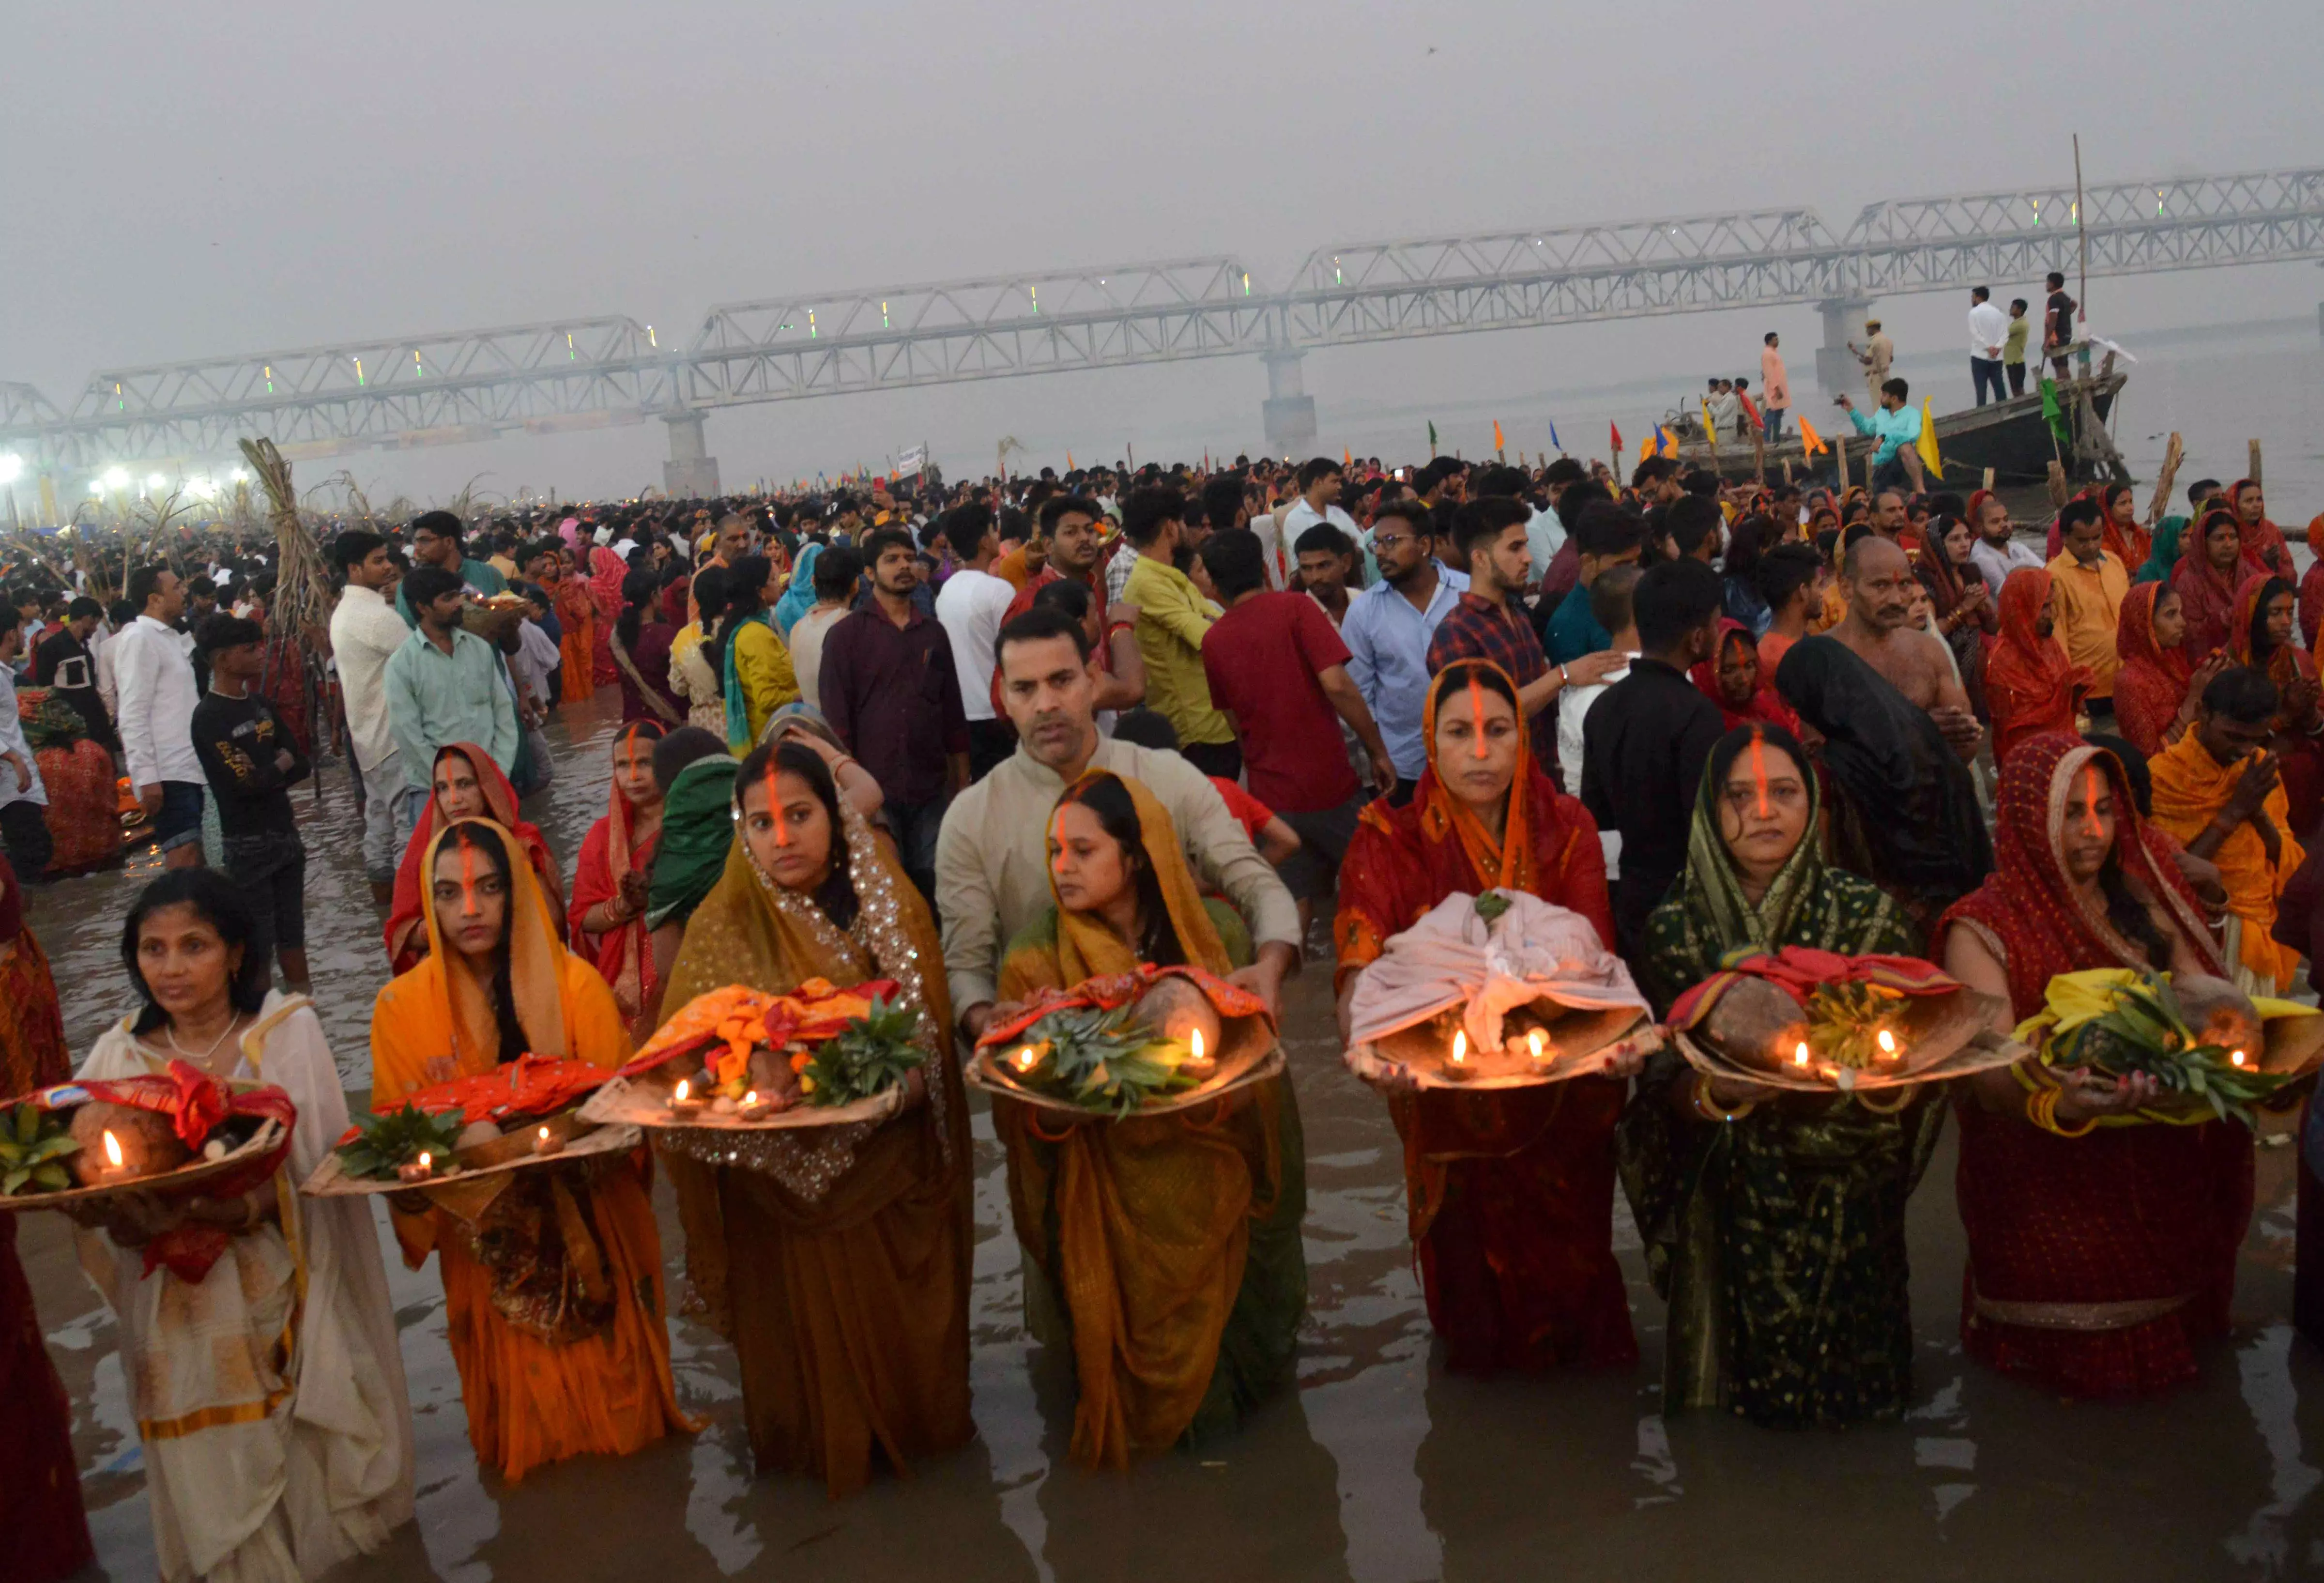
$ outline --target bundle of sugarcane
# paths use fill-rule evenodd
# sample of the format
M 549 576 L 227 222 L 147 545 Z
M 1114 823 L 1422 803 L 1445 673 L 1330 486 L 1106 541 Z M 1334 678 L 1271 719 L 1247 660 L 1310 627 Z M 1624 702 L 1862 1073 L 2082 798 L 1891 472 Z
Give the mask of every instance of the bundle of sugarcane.
M 265 659 L 259 689 L 282 714 L 302 749 L 311 759 L 319 737 L 337 735 L 334 695 L 327 683 L 328 623 L 335 597 L 319 545 L 300 513 L 288 463 L 271 439 L 243 440 L 239 446 L 267 497 L 278 550 L 276 589 L 267 614 Z

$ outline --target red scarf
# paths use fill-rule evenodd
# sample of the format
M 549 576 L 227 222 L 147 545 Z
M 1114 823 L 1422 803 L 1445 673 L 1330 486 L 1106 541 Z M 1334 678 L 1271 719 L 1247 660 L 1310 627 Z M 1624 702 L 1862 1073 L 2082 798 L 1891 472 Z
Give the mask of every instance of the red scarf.
M 2036 625 L 2042 607 L 2050 599 L 2052 579 L 2047 569 L 2022 568 L 2008 575 L 1998 599 L 2000 635 L 1987 660 L 1985 680 L 1993 728 L 1996 763 L 2006 765 L 2013 750 L 2022 743 L 2047 732 L 2072 733 L 2077 708 L 2093 684 L 2089 670 L 2072 664 L 2053 635 L 2041 635 Z
M 565 940 L 565 909 L 556 858 L 537 827 L 518 818 L 518 799 L 512 784 L 487 751 L 473 744 L 449 744 L 438 752 L 438 764 L 446 754 L 457 754 L 470 763 L 486 801 L 488 818 L 513 833 L 540 881 L 559 944 Z M 422 866 L 430 843 L 451 822 L 431 794 L 426 816 L 419 821 L 399 865 L 385 937 L 394 975 L 416 966 L 425 954 L 428 935 L 422 908 Z
M 2144 756 L 2151 757 L 2163 747 L 2163 736 L 2174 721 L 2191 679 L 2192 671 L 2184 643 L 2165 649 L 2160 645 L 2153 633 L 2153 609 L 2167 588 L 2163 583 L 2137 583 L 2129 588 L 2118 613 L 2116 645 L 2120 662 L 2113 699 L 2118 733 Z
M 1802 731 L 1798 717 L 1778 696 L 1763 670 L 1751 699 L 1739 710 L 1726 699 L 1717 674 L 1718 664 L 1724 661 L 1731 645 L 1750 649 L 1756 659 L 1757 648 L 1746 625 L 1730 618 L 1722 618 L 1718 650 L 1713 660 L 1700 662 L 1688 671 L 1690 680 L 1720 709 L 1726 730 L 1757 722 L 1778 725 L 1796 736 Z

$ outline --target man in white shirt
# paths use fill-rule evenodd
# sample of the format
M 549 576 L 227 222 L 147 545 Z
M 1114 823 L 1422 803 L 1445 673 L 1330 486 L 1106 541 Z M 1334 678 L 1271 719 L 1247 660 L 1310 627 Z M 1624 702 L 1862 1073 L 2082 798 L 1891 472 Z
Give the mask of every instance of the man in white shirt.
M 329 551 L 346 582 L 329 623 L 333 655 L 340 680 L 352 749 L 364 786 L 364 864 L 376 901 L 390 902 L 397 866 L 426 795 L 407 785 L 399 749 L 389 722 L 384 677 L 387 662 L 410 634 L 392 603 L 392 590 L 401 572 L 384 537 L 353 529 L 335 538 Z
M 1978 568 L 1989 594 L 1996 599 L 2011 572 L 2020 569 L 2043 569 L 2045 563 L 2037 550 L 2016 542 L 2008 511 L 1999 498 L 1989 492 L 1979 491 L 1974 501 L 1970 525 L 1977 537 L 1970 551 L 1972 562 Z
M 1630 674 L 1627 662 L 1595 683 L 1572 682 L 1559 693 L 1557 721 L 1560 778 L 1568 795 L 1580 796 L 1584 752 L 1584 722 L 1591 706 L 1607 690 Z M 1635 562 L 1605 568 L 1592 581 L 1589 592 L 1592 617 L 1611 634 L 1610 652 L 1636 658 L 1640 652 L 1631 602 L 1632 590 L 1643 571 Z M 1601 829 L 1600 835 L 1609 881 L 1618 877 L 1621 836 L 1618 830 Z
M 168 867 L 200 866 L 205 777 L 191 740 L 191 715 L 199 700 L 193 670 L 181 637 L 173 625 L 185 610 L 185 586 L 166 565 L 152 564 L 140 568 L 130 576 L 125 597 L 140 612 L 137 619 L 107 645 L 118 698 L 118 722 L 128 777 L 152 825 L 152 833 Z
M 957 564 L 936 597 L 935 612 L 950 641 L 970 738 L 971 782 L 981 778 L 1016 750 L 1014 726 L 996 714 L 991 695 L 995 639 L 1017 591 L 989 569 L 1000 552 L 997 528 L 991 507 L 973 503 L 955 508 L 945 520 L 943 532 Z
M 2004 347 L 2008 331 L 2008 319 L 1990 300 L 1989 289 L 1981 285 L 1972 288 L 1972 305 L 1967 316 L 1972 376 L 1976 390 L 1976 404 L 1980 408 L 1987 403 L 1988 384 L 1993 402 L 2006 400 Z
M 1342 465 L 1327 458 L 1317 458 L 1304 465 L 1298 474 L 1299 496 L 1280 517 L 1271 534 L 1260 526 L 1264 519 L 1254 519 L 1250 525 L 1260 539 L 1269 587 L 1278 591 L 1289 587 L 1296 568 L 1295 547 L 1302 532 L 1322 522 L 1338 528 L 1353 542 L 1362 543 L 1362 533 L 1351 517 L 1336 505 L 1345 485 Z

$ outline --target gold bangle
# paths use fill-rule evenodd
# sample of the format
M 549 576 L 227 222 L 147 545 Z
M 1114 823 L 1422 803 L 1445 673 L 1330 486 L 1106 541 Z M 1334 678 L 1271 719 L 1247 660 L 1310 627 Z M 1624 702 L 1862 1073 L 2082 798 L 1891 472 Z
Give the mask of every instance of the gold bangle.
M 1720 1110 L 1710 1096 L 1710 1078 L 1698 1074 L 1693 1092 L 1692 1103 L 1697 1114 L 1707 1120 L 1731 1123 L 1751 1114 L 1760 1103 L 1756 1099 L 1748 1099 L 1734 1110 Z

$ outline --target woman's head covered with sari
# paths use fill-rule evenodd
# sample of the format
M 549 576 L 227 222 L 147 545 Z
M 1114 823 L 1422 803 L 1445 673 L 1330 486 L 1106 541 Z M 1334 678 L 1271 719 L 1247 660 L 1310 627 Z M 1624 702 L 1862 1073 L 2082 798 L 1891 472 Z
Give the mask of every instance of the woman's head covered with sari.
M 791 571 L 788 587 L 775 607 L 772 619 L 778 631 L 788 643 L 792 627 L 815 606 L 814 569 L 824 550 L 820 543 L 810 542 L 800 550 Z
M 1092 771 L 1065 789 L 1052 810 L 1047 842 L 1050 887 L 1057 908 L 1057 965 L 1065 986 L 1075 985 L 1091 977 L 1129 972 L 1143 963 L 1199 966 L 1222 977 L 1233 969 L 1223 940 L 1203 903 L 1167 811 L 1140 782 L 1106 771 Z M 1135 944 L 1123 940 L 1102 912 L 1124 885 L 1134 889 L 1139 934 Z
M 463 817 L 487 819 L 511 833 L 533 872 L 538 886 L 555 917 L 561 921 L 565 912 L 557 861 L 538 828 L 520 817 L 517 792 L 489 752 L 473 743 L 454 743 L 438 749 L 433 771 L 434 791 L 400 862 L 386 931 L 386 944 L 396 972 L 409 969 L 422 938 L 423 859 L 428 847 L 453 823 Z
M 2230 621 L 2227 647 L 2234 662 L 2262 671 L 2282 691 L 2303 675 L 2302 655 L 2294 638 L 2296 590 L 2290 579 L 2268 575 L 2255 575 L 2246 579 L 2236 591 Z M 2281 599 L 2281 608 L 2272 608 Z
M 1944 932 L 1953 926 L 1971 926 L 2006 967 L 2015 1017 L 2024 1018 L 2041 1009 L 2050 979 L 2057 974 L 2097 967 L 2167 968 L 2172 959 L 2170 944 L 2147 913 L 2147 900 L 2165 912 L 2209 973 L 2220 973 L 2203 916 L 2175 861 L 2170 839 L 2139 815 L 2129 779 L 2114 754 L 2064 733 L 2033 737 L 2002 767 L 1995 801 L 1996 866 L 1978 889 L 1953 906 L 1940 921 L 1933 947 L 1941 949 Z M 2111 829 L 2111 849 L 2098 877 L 2099 898 L 2095 901 L 2071 881 L 2066 852 L 2070 819 L 2091 830 Z
M 1467 856 L 1481 885 L 1531 891 L 1535 876 L 1536 842 L 1530 814 L 1550 814 L 1558 794 L 1533 756 L 1528 718 L 1517 706 L 1517 687 L 1505 669 L 1488 660 L 1466 660 L 1449 665 L 1434 679 L 1425 698 L 1422 727 L 1428 764 L 1413 800 L 1425 834 L 1437 841 L 1452 835 Z M 1508 802 L 1498 837 L 1478 811 L 1505 795 Z
M 645 719 L 626 723 L 613 742 L 613 773 L 610 779 L 607 813 L 602 823 L 603 838 L 593 829 L 576 866 L 568 912 L 575 949 L 589 949 L 584 921 L 590 911 L 618 897 L 622 878 L 632 874 L 650 875 L 659 838 L 662 796 L 652 774 L 652 752 L 668 733 L 659 722 Z M 633 1015 L 651 1000 L 652 957 L 641 912 L 595 937 L 595 955 L 598 967 L 613 987 L 626 1014 Z M 651 812 L 653 828 L 641 838 L 641 808 Z
M 2005 762 L 2023 740 L 2043 730 L 2070 729 L 2079 703 L 2095 683 L 2088 669 L 2072 664 L 2052 631 L 2044 630 L 2053 622 L 2053 577 L 2047 569 L 2022 568 L 2009 573 L 1998 598 L 2000 638 L 1988 657 L 1985 675 L 1987 699 L 1994 717 L 1994 752 L 1997 763 Z
M 2184 543 L 2170 580 L 2181 593 L 2185 609 L 2188 658 L 2195 665 L 2227 642 L 2233 620 L 2236 591 L 2251 577 L 2270 575 L 2268 569 L 2254 560 L 2235 513 L 2215 498 L 2199 510 L 2191 541 Z M 2212 559 L 2216 549 L 2223 557 L 2231 544 L 2236 555 L 2223 570 Z
M 1812 762 L 1794 735 L 1779 726 L 1756 721 L 1731 730 L 1717 743 L 1704 768 L 1690 831 L 1687 866 L 1676 887 L 1648 920 L 1641 984 L 1659 1008 L 1715 971 L 1726 952 L 1745 948 L 1771 951 L 1791 944 L 1851 954 L 1909 952 L 1917 943 L 1900 907 L 1869 881 L 1836 869 L 1825 860 L 1820 826 L 1821 795 Z M 1755 873 L 1765 885 L 1757 902 L 1746 886 Z
M 529 865 L 512 859 L 519 847 L 507 827 L 485 819 L 459 819 L 429 843 L 420 908 L 428 926 L 428 958 L 413 973 L 441 977 L 453 1058 L 463 1071 L 477 1071 L 529 1053 L 561 1060 L 570 1053 L 560 991 L 564 949 L 549 921 L 549 906 Z
M 1721 618 L 1718 644 L 1711 658 L 1698 662 L 1688 671 L 1689 679 L 1720 709 L 1725 725 L 1730 729 L 1757 721 L 1775 726 L 1789 733 L 1797 731 L 1797 717 L 1773 690 L 1772 678 L 1760 672 L 1757 646 L 1747 625 L 1731 618 Z
M 693 726 L 670 730 L 654 747 L 654 774 L 664 793 L 662 829 L 653 869 L 646 921 L 650 930 L 686 917 L 720 879 L 733 843 L 733 786 L 739 764 L 718 735 Z

